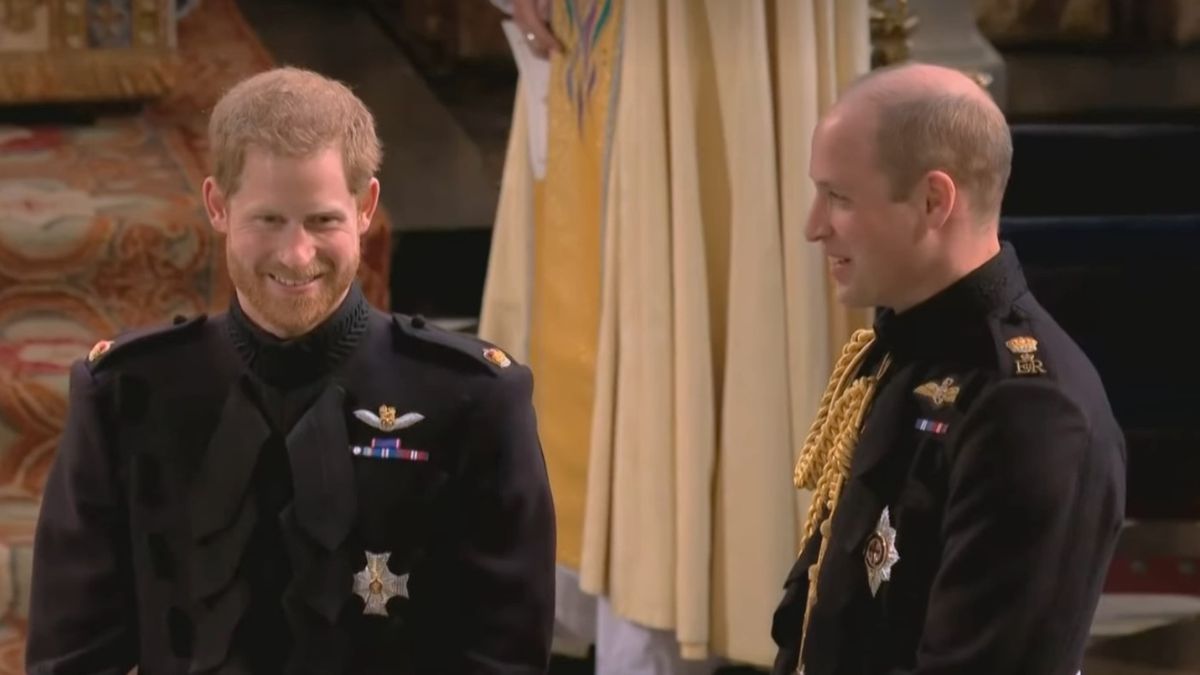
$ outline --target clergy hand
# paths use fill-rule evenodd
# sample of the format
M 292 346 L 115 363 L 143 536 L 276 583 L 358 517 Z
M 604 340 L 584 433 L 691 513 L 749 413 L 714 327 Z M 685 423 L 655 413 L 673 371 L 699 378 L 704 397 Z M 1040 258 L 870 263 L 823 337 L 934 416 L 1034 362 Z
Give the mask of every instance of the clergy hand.
M 551 0 L 513 0 L 512 7 L 513 19 L 522 31 L 532 51 L 540 58 L 547 58 L 550 52 L 562 53 L 563 49 L 562 45 L 554 35 L 549 25 Z

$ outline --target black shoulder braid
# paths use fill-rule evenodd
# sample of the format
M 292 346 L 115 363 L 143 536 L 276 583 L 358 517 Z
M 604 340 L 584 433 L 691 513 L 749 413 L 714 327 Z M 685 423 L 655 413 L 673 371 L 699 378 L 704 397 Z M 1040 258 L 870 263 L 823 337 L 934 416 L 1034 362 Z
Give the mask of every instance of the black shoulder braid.
M 494 375 L 502 374 L 515 363 L 505 351 L 485 341 L 473 336 L 441 328 L 428 323 L 423 317 L 394 314 L 394 323 L 396 327 L 399 341 L 412 340 L 442 348 L 446 353 L 459 357 L 464 361 L 482 366 L 486 371 Z
M 177 317 L 173 323 L 150 326 L 122 333 L 112 340 L 102 340 L 96 343 L 90 351 L 86 360 L 89 370 L 95 373 L 133 354 L 139 353 L 144 349 L 162 342 L 191 334 L 208 319 L 204 313 L 188 319 L 181 320 Z

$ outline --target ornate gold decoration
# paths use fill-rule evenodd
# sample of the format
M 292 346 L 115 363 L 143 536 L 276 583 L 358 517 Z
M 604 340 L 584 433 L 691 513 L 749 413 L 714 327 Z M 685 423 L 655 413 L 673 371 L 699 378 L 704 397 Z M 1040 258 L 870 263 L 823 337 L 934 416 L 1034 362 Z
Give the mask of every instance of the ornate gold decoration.
M 135 45 L 146 47 L 154 47 L 159 46 L 161 24 L 164 19 L 157 0 L 139 0 L 133 5 L 132 32 L 132 38 Z
M 396 425 L 396 412 L 395 408 L 387 405 L 381 405 L 379 409 L 379 421 L 381 430 L 388 431 L 393 430 Z
M 58 52 L 8 53 L 0 61 L 0 99 L 9 102 L 67 102 L 102 99 L 130 99 L 158 97 L 170 91 L 178 79 L 179 57 L 169 50 L 121 49 L 97 50 L 75 49 L 75 41 L 68 40 L 67 45 L 70 49 Z
M 107 0 L 101 4 L 93 5 L 90 18 L 92 30 L 97 33 L 105 36 L 102 40 L 118 40 L 121 36 L 126 23 L 129 19 L 127 9 L 119 4 L 114 0 Z
M 816 417 L 810 429 L 794 471 L 794 483 L 797 488 L 812 490 L 813 495 L 799 546 L 801 553 L 815 532 L 822 534 L 816 562 L 809 567 L 809 589 L 801 636 L 801 654 L 807 637 L 809 620 L 817 600 L 818 579 L 831 536 L 831 523 L 841 496 L 841 491 L 847 479 L 861 429 L 879 383 L 890 366 L 891 357 L 885 354 L 874 374 L 860 376 L 859 372 L 876 341 L 873 330 L 857 330 L 844 347 L 831 375 Z
M 995 78 L 992 74 L 982 71 L 963 71 L 964 73 L 979 85 L 979 86 L 988 91 Z
M 58 19 L 60 25 L 59 30 L 64 45 L 73 50 L 85 50 L 88 46 L 88 29 L 86 3 L 82 0 L 64 0 Z
M 34 11 L 40 5 L 40 0 L 0 0 L 0 18 L 2 18 L 4 27 L 9 31 L 15 34 L 22 34 L 32 31 L 35 25 Z
M 911 50 L 911 36 L 919 23 L 919 18 L 910 12 L 907 0 L 870 0 L 870 33 L 872 46 L 871 67 L 873 69 L 902 62 L 909 58 Z

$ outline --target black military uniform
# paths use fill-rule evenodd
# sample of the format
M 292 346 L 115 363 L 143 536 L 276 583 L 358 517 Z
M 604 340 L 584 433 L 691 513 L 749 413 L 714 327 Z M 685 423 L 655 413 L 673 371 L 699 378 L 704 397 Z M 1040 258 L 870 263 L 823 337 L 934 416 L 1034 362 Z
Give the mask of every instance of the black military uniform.
M 817 560 L 823 538 L 819 530 L 807 542 L 786 582 L 784 598 L 774 615 L 772 635 L 780 648 L 773 672 L 818 675 L 874 674 L 1073 675 L 1081 668 L 1086 641 L 1124 513 L 1125 447 L 1099 378 L 1087 358 L 1030 294 L 1014 252 L 1007 244 L 998 256 L 932 299 L 902 314 L 882 310 L 859 374 L 874 374 L 890 359 L 870 405 L 832 520 L 800 658 L 811 567 Z
M 235 303 L 228 313 L 122 338 L 72 369 L 69 416 L 60 449 L 46 487 L 36 540 L 27 661 L 30 673 L 124 673 L 135 664 L 143 675 L 182 673 L 300 673 L 543 674 L 548 664 L 554 608 L 555 517 L 531 402 L 531 373 L 488 344 L 405 317 L 383 314 L 368 306 L 356 284 L 332 318 L 303 338 L 283 342 L 255 328 Z

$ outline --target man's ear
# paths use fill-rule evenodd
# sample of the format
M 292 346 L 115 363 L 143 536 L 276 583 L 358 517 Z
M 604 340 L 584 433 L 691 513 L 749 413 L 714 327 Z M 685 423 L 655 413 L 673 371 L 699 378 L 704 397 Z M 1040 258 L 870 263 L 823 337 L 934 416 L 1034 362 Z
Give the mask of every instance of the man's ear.
M 926 227 L 933 230 L 940 229 L 949 218 L 957 200 L 957 188 L 952 178 L 943 171 L 931 171 L 926 176 L 923 182 L 923 195 L 922 212 Z
M 216 183 L 213 177 L 209 176 L 204 181 L 202 188 L 203 199 L 207 214 L 213 229 L 222 234 L 226 234 L 228 230 L 228 203 L 226 197 Z
M 380 191 L 380 184 L 377 178 L 372 178 L 366 188 L 357 199 L 358 217 L 358 232 L 360 236 L 363 236 L 369 231 L 373 218 L 378 206 Z

